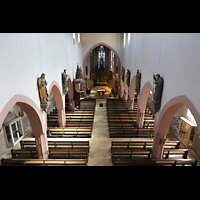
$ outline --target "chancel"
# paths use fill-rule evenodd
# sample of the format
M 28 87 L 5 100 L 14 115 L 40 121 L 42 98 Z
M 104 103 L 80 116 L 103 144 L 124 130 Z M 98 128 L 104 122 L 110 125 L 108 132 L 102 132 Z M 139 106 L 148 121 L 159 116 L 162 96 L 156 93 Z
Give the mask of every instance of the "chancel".
M 200 34 L 185 33 L 63 33 L 0 33 L 0 40 L 1 64 L 0 83 L 4 86 L 0 88 L 1 95 L 0 102 L 0 153 L 1 165 L 6 166 L 200 166 L 200 135 L 198 127 L 200 123 L 199 85 L 200 63 L 199 55 L 200 49 Z

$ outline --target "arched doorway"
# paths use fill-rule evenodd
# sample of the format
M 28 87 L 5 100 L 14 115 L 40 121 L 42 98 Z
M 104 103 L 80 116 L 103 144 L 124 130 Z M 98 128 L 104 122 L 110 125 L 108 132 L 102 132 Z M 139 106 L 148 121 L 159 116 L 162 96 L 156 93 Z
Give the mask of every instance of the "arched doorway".
M 48 158 L 48 146 L 46 132 L 46 125 L 43 119 L 43 117 L 39 109 L 35 103 L 34 104 L 33 100 L 26 96 L 17 94 L 10 99 L 3 109 L 0 114 L 0 127 L 2 127 L 4 120 L 11 109 L 15 104 L 19 106 L 26 114 L 27 115 L 31 125 L 33 134 L 34 134 L 36 142 L 36 146 L 39 159 L 40 158 Z
M 62 127 L 66 126 L 65 125 L 66 120 L 65 117 L 65 100 L 64 102 L 60 86 L 59 85 L 56 81 L 53 81 L 51 85 L 50 84 L 49 93 L 49 97 L 51 94 L 51 92 L 53 92 L 56 104 L 58 115 L 59 126 Z
M 153 96 L 154 91 L 152 86 L 150 82 L 146 82 L 148 83 L 145 83 L 140 93 L 137 108 L 138 106 L 137 117 L 136 122 L 138 127 L 141 128 L 143 127 L 143 125 L 145 113 L 146 106 L 147 102 L 150 92 L 151 92 Z
M 189 98 L 184 95 L 182 95 L 174 98 L 167 102 L 160 112 L 159 117 L 156 124 L 154 136 L 153 153 L 153 158 L 155 158 L 160 159 L 162 156 L 163 149 L 165 141 L 166 136 L 168 133 L 171 122 L 174 115 L 179 109 L 185 105 L 188 107 L 195 119 L 198 127 L 200 124 L 200 116 L 198 112 L 193 104 L 189 99 Z

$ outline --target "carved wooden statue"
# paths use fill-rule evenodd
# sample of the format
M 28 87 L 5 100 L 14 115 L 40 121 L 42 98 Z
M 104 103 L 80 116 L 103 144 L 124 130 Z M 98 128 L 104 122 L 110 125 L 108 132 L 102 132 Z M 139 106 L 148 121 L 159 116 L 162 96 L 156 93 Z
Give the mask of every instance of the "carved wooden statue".
M 156 74 L 156 77 L 154 74 L 153 76 L 155 83 L 154 81 L 155 86 L 154 99 L 154 108 L 155 112 L 158 112 L 161 106 L 161 102 L 163 87 L 163 82 L 164 82 L 162 77 L 160 77 L 160 74 Z
M 68 94 L 68 80 L 67 79 L 66 68 L 62 74 L 62 82 L 63 92 L 65 95 Z
M 140 91 L 141 75 L 141 74 L 138 69 L 137 71 L 135 83 L 135 91 L 136 95 L 139 95 Z
M 127 81 L 126 81 L 128 88 L 130 85 L 130 75 L 131 73 L 129 69 L 127 69 L 127 75 L 126 73 Z
M 122 67 L 122 80 L 124 83 L 124 79 L 125 71 L 124 67 Z
M 47 102 L 49 101 L 48 96 L 49 96 L 46 85 L 47 85 L 47 82 L 45 78 L 45 74 L 43 73 L 42 73 L 40 78 L 38 78 L 38 85 L 39 95 L 41 104 L 41 108 L 44 109 L 42 110 L 46 112 L 47 106 Z

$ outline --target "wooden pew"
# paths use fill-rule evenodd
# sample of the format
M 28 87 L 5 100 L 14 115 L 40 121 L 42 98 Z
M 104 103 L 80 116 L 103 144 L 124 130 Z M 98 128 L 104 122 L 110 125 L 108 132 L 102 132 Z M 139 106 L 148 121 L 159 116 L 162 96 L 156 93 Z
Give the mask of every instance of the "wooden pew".
M 57 158 L 67 158 L 71 159 L 73 158 L 82 159 L 86 159 L 86 161 L 88 157 L 88 153 L 87 149 L 49 149 L 49 157 L 50 159 Z M 20 159 L 31 158 L 38 158 L 37 151 L 36 149 L 11 149 L 12 159 L 16 159 L 16 158 Z
M 89 153 L 89 141 L 48 141 L 48 145 L 49 149 L 58 149 L 62 148 L 63 150 L 63 148 L 68 149 L 86 149 Z M 30 148 L 32 149 L 36 148 L 36 144 L 35 139 L 33 141 L 31 137 L 30 140 L 27 140 L 27 137 L 26 140 L 22 140 L 20 141 L 21 149 L 26 149 Z M 47 141 L 49 139 L 48 137 Z
M 13 159 L 18 158 L 38 158 L 38 156 L 36 148 L 32 149 L 13 149 L 11 150 L 11 154 Z
M 187 159 L 188 151 L 188 149 L 167 149 L 169 150 L 164 149 L 163 154 L 164 159 L 168 159 L 170 155 L 177 156 L 183 155 L 182 156 L 183 159 Z
M 51 134 L 50 138 L 51 137 L 69 137 L 67 138 L 74 137 L 83 138 L 87 137 L 91 137 L 91 135 L 92 129 L 88 127 L 82 128 L 78 127 L 78 125 L 75 126 L 79 128 L 62 127 L 56 127 L 58 128 L 53 127 L 49 128 L 49 130 Z
M 86 159 L 87 162 L 88 156 L 88 151 L 85 149 L 49 149 L 49 158 L 52 159 L 64 158 L 67 159 Z
M 123 137 L 153 137 L 154 135 L 153 131 L 155 130 L 151 129 L 139 128 L 130 127 L 132 128 L 129 127 L 125 128 L 126 127 L 121 128 L 117 127 L 118 128 L 109 128 L 110 135 L 111 139 L 112 137 L 116 137 L 120 138 Z
M 124 150 L 113 150 L 112 153 L 112 160 L 117 159 L 125 159 L 140 158 L 147 159 L 151 158 L 151 150 L 141 149 L 126 149 Z
M 113 162 L 113 166 L 197 166 L 198 161 L 194 159 L 175 159 L 177 160 L 171 159 L 114 159 Z
M 131 148 L 138 149 L 152 149 L 153 145 L 153 140 L 152 142 L 150 141 L 112 141 L 111 144 L 111 152 L 112 154 L 113 150 L 126 149 L 133 149 Z M 164 149 L 179 149 L 180 143 L 180 141 L 166 141 L 165 144 Z
M 140 157 L 141 158 L 151 158 L 152 153 L 152 149 L 137 149 L 131 148 L 133 149 L 128 148 L 130 149 L 118 149 L 112 150 L 112 157 L 113 159 L 118 158 L 124 158 L 128 159 Z M 170 156 L 172 155 L 177 157 L 178 156 L 182 156 L 183 159 L 187 159 L 188 151 L 188 149 L 168 149 L 163 151 L 163 158 L 166 159 Z
M 6 159 L 2 158 L 1 161 L 2 166 L 86 166 L 87 162 L 86 163 L 86 159 Z

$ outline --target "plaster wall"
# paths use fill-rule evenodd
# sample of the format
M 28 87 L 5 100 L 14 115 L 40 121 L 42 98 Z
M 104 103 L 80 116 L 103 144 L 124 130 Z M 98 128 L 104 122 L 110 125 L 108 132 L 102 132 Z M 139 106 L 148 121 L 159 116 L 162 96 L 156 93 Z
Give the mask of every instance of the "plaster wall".
M 122 65 L 126 69 L 131 69 L 131 76 L 135 75 L 138 68 L 142 72 L 141 86 L 141 90 L 145 83 L 149 81 L 153 85 L 153 73 L 155 74 L 159 73 L 164 79 L 164 84 L 162 100 L 161 105 L 161 110 L 166 103 L 171 99 L 177 96 L 182 95 L 186 95 L 191 101 L 194 105 L 200 114 L 200 106 L 199 102 L 200 96 L 199 84 L 200 64 L 200 58 L 199 54 L 200 50 L 200 34 L 196 33 L 137 33 L 132 33 L 131 36 L 130 45 L 128 45 L 127 36 L 126 39 L 126 45 L 123 49 L 122 58 Z M 158 115 L 159 118 L 159 112 Z

